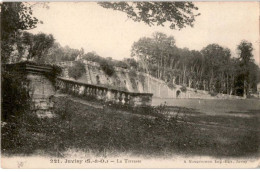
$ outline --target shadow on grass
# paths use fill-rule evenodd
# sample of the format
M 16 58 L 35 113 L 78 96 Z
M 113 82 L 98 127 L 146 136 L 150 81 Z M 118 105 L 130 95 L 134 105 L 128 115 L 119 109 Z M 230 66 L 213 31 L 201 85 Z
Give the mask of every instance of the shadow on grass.
M 51 119 L 46 118 L 41 119 L 28 115 L 24 121 L 19 121 L 16 123 L 7 123 L 2 126 L 2 152 L 8 154 L 21 154 L 30 155 L 40 150 L 45 153 L 52 156 L 62 156 L 65 151 L 69 149 L 91 150 L 97 155 L 107 156 L 107 152 L 129 152 L 134 155 L 143 156 L 169 157 L 175 154 L 196 155 L 206 155 L 218 157 L 240 157 L 257 156 L 259 145 L 259 133 L 250 131 L 242 131 L 235 129 L 211 128 L 188 124 L 186 120 L 181 123 L 178 122 L 176 117 L 165 118 L 165 113 L 168 114 L 167 107 L 161 106 L 154 108 L 145 107 L 146 115 L 150 115 L 155 118 L 148 118 L 122 113 L 123 109 L 117 110 L 120 108 L 106 106 L 102 109 L 98 109 L 91 106 L 83 105 L 64 97 L 54 98 L 56 117 Z M 156 112 L 158 116 L 153 116 Z
M 227 113 L 234 114 L 242 114 L 240 113 L 246 114 L 260 116 L 260 110 L 249 110 L 245 111 L 242 111 L 244 112 L 238 111 L 230 111 Z

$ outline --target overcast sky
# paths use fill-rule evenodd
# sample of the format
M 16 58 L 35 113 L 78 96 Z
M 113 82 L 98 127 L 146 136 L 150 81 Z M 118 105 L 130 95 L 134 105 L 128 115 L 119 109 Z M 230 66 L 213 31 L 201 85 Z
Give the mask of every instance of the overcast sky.
M 101 56 L 106 57 L 111 57 L 115 59 L 122 59 L 126 57 L 130 57 L 131 45 L 140 38 L 145 36 L 150 37 L 152 33 L 157 31 L 174 36 L 177 46 L 181 48 L 186 47 L 190 49 L 200 50 L 209 44 L 216 43 L 231 49 L 233 56 L 237 56 L 236 48 L 242 39 L 252 42 L 254 47 L 254 55 L 257 63 L 259 64 L 259 2 L 197 2 L 195 3 L 199 8 L 201 15 L 197 17 L 193 28 L 189 27 L 180 30 L 172 30 L 168 27 L 161 27 L 154 26 L 150 27 L 142 23 L 135 22 L 130 19 L 122 12 L 106 9 L 93 2 L 54 2 L 49 4 L 49 9 L 38 6 L 34 8 L 34 16 L 43 21 L 43 24 L 39 24 L 36 29 L 31 30 L 32 33 L 42 32 L 54 35 L 55 39 L 63 46 L 67 45 L 73 48 L 84 48 L 85 52 L 89 52 L 94 51 Z

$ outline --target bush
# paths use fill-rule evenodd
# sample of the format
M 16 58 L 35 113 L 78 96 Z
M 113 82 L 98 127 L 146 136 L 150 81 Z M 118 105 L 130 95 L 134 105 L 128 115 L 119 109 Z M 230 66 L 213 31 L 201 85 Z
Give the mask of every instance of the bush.
M 146 77 L 142 75 L 139 75 L 140 80 L 143 85 L 144 85 Z
M 176 87 L 172 82 L 168 82 L 167 85 L 170 89 L 175 89 Z
M 106 60 L 102 60 L 100 63 L 101 68 L 108 76 L 112 76 L 115 72 L 115 70 L 112 64 L 111 64 Z
M 137 79 L 137 75 L 135 70 L 131 69 L 129 72 L 130 81 L 132 86 L 134 90 L 137 90 L 137 85 L 136 81 Z
M 25 114 L 29 112 L 31 105 L 31 100 L 32 102 L 29 92 L 30 92 L 29 87 L 29 81 L 26 77 L 25 75 L 18 73 L 14 73 L 12 72 L 10 73 L 6 71 L 2 71 L 2 101 L 2 121 L 15 121 L 22 117 Z
M 118 61 L 115 65 L 118 67 L 120 67 L 126 69 L 130 66 L 126 65 L 128 64 L 122 61 Z
M 180 89 L 182 92 L 186 92 L 187 90 L 186 86 L 182 86 Z
M 20 147 L 25 140 L 21 134 L 24 134 L 23 125 L 22 121 L 25 119 L 28 114 L 34 114 L 30 111 L 32 103 L 32 100 L 30 96 L 29 82 L 26 77 L 26 76 L 20 73 L 14 72 L 8 72 L 2 70 L 2 97 L 1 126 L 1 147 L 3 151 L 15 149 Z
M 137 76 L 136 70 L 132 69 L 129 71 L 129 74 L 130 78 L 136 78 Z
M 68 72 L 69 77 L 71 77 L 75 79 L 76 80 L 81 77 L 85 72 L 86 74 L 86 71 L 84 63 L 80 62 L 77 62 L 73 65 L 75 66 L 69 67 Z
M 214 91 L 211 91 L 208 93 L 212 96 L 217 96 L 218 93 Z

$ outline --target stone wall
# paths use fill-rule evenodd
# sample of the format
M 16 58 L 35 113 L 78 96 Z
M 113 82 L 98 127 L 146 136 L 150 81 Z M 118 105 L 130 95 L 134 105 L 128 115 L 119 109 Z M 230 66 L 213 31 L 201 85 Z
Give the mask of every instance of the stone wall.
M 212 99 L 216 98 L 223 99 L 242 99 L 238 96 L 227 95 L 223 94 L 219 94 L 216 96 L 211 96 L 208 91 L 198 90 L 193 89 L 187 87 L 187 91 L 183 92 L 181 89 L 182 85 L 175 85 L 174 88 L 169 88 L 167 84 L 163 81 L 145 73 L 140 72 L 136 72 L 137 76 L 132 79 L 130 75 L 130 70 L 117 67 L 115 67 L 115 75 L 111 76 L 106 75 L 98 63 L 84 60 L 86 70 L 86 74 L 79 78 L 78 81 L 86 83 L 118 89 L 130 92 L 147 93 L 152 93 L 153 97 L 160 98 L 189 98 Z M 68 78 L 66 68 L 64 68 L 64 74 L 63 76 Z M 71 66 L 74 62 L 68 62 L 67 66 Z M 63 62 L 63 66 L 66 66 L 66 63 Z
M 51 98 L 55 93 L 55 88 L 53 84 L 46 76 L 38 74 L 30 74 L 30 72 L 27 76 L 27 77 L 30 81 L 29 90 L 30 88 L 30 94 L 32 98 L 33 103 L 35 103 L 32 106 L 32 110 L 36 112 L 37 116 L 42 117 L 50 117 L 54 115 L 53 112 L 53 104 L 51 100 Z

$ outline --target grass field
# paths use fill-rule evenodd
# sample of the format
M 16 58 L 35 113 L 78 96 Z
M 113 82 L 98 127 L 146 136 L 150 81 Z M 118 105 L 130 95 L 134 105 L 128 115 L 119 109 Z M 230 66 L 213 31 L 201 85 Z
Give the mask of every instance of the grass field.
M 234 101 L 224 100 L 199 100 L 187 100 L 185 99 L 167 100 L 167 106 L 160 106 L 156 108 L 140 109 L 127 109 L 118 107 L 103 105 L 97 102 L 88 101 L 84 101 L 78 98 L 66 97 L 55 97 L 55 112 L 58 116 L 52 119 L 41 119 L 29 118 L 26 123 L 23 123 L 13 129 L 13 125 L 7 124 L 2 130 L 2 148 L 5 154 L 35 154 L 35 152 L 41 152 L 53 156 L 63 156 L 66 151 L 75 149 L 84 152 L 92 151 L 95 155 L 109 156 L 108 153 L 119 154 L 130 154 L 136 156 L 170 157 L 177 154 L 188 155 L 220 157 L 254 157 L 259 155 L 259 111 L 258 107 L 259 101 L 255 100 L 238 100 Z M 153 103 L 158 105 L 165 100 L 154 100 Z
M 239 128 L 242 128 L 254 130 L 259 130 L 260 125 L 260 99 L 231 100 L 223 100 L 217 99 L 219 100 L 187 99 L 153 99 L 153 105 L 155 106 L 165 102 L 169 109 L 169 111 L 175 112 L 179 112 L 179 115 L 184 114 L 188 117 L 191 122 L 200 123 L 221 125 Z
M 207 115 L 215 115 L 213 116 L 219 115 L 238 116 L 245 117 L 258 116 L 256 115 L 260 116 L 260 99 L 250 99 L 236 100 L 222 99 L 224 100 L 218 99 L 164 99 L 154 98 L 152 102 L 153 105 L 155 106 L 165 102 L 169 106 L 173 106 L 190 108 Z
M 195 127 L 199 131 L 201 131 L 205 138 L 210 139 L 214 142 L 226 146 L 218 148 L 219 152 L 222 148 L 226 149 L 227 155 L 232 155 L 232 151 L 235 151 L 242 139 L 249 145 L 253 144 L 258 147 L 255 149 L 258 155 L 259 153 L 260 123 L 260 100 L 255 99 L 235 100 L 223 100 L 183 99 L 153 99 L 153 105 L 158 105 L 162 103 L 165 103 L 169 112 L 169 116 L 184 116 L 186 122 Z M 237 151 L 243 154 L 246 148 L 242 146 Z

